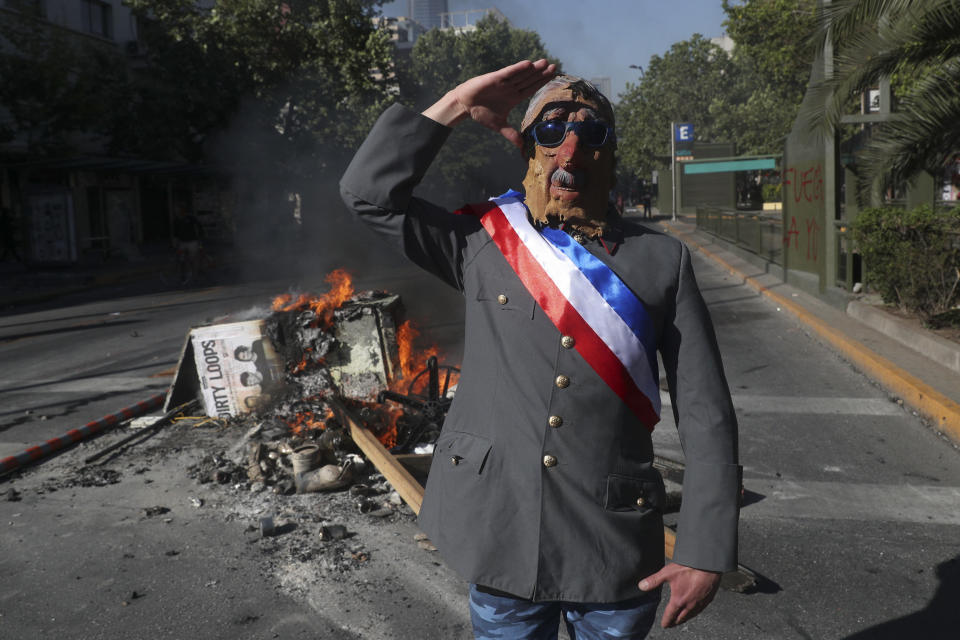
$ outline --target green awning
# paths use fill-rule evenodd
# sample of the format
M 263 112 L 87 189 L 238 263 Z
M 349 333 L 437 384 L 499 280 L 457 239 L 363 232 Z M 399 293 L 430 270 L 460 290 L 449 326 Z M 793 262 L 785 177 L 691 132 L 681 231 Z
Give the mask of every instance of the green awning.
M 684 163 L 683 169 L 685 175 L 725 172 L 772 169 L 776 169 L 776 158 L 758 158 L 756 159 L 730 160 L 711 162 L 704 162 Z

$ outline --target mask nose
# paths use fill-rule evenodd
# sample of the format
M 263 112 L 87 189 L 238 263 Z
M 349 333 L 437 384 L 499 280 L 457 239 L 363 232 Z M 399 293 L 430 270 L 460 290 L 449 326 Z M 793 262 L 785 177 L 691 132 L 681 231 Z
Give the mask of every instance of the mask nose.
M 558 158 L 563 162 L 569 163 L 575 160 L 583 148 L 580 142 L 580 137 L 575 130 L 571 129 L 566 132 L 564 140 L 558 148 Z

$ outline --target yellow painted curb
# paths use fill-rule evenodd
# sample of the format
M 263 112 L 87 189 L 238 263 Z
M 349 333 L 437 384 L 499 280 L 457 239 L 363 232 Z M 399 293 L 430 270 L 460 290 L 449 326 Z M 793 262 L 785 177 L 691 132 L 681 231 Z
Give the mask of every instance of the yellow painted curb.
M 796 303 L 771 290 L 751 277 L 747 276 L 724 260 L 695 241 L 687 234 L 679 231 L 665 223 L 661 223 L 667 229 L 733 274 L 743 279 L 745 283 L 792 313 L 840 352 L 865 373 L 878 381 L 881 385 L 902 398 L 903 402 L 934 423 L 935 427 L 960 445 L 960 405 L 901 368 L 855 341 L 836 331 L 828 324 Z

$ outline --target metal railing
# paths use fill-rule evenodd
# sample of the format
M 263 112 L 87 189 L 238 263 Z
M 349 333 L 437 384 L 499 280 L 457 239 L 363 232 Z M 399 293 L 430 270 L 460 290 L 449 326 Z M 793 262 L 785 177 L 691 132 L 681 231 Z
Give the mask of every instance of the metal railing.
M 748 250 L 775 264 L 783 266 L 783 228 L 781 211 L 748 210 L 744 211 L 718 207 L 698 206 L 696 210 L 697 228 L 708 232 Z

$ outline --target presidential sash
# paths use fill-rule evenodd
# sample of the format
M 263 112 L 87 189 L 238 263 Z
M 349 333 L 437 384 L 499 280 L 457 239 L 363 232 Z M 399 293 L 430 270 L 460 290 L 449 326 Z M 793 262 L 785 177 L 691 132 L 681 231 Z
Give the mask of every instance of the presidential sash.
M 643 304 L 612 270 L 563 231 L 548 228 L 538 231 L 529 221 L 526 207 L 516 191 L 486 203 L 468 206 L 458 212 L 476 215 L 528 291 L 562 335 L 572 336 L 577 352 L 651 432 L 659 419 L 661 409 L 654 329 Z

